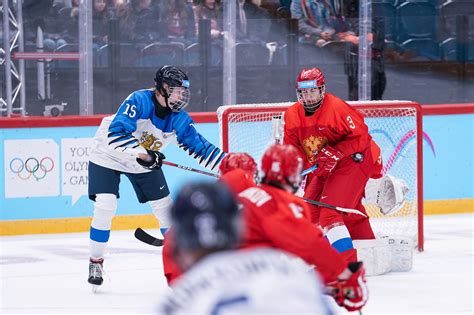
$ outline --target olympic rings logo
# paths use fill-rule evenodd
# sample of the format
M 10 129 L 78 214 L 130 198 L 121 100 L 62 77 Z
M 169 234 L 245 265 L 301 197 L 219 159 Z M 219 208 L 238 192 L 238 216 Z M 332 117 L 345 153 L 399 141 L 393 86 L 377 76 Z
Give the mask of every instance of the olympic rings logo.
M 45 178 L 46 174 L 52 171 L 55 165 L 53 159 L 49 157 L 45 157 L 40 160 L 34 157 L 28 157 L 25 161 L 21 158 L 15 157 L 10 162 L 9 166 L 12 173 L 17 174 L 18 177 L 23 180 L 28 180 L 32 176 L 38 181 Z

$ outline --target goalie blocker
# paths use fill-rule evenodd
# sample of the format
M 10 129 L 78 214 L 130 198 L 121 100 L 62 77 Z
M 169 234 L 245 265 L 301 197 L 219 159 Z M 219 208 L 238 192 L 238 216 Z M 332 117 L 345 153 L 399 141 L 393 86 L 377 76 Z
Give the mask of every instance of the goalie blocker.
M 386 175 L 379 179 L 369 179 L 365 188 L 365 199 L 366 203 L 378 206 L 381 213 L 385 215 L 394 214 L 402 208 L 409 190 L 407 184 L 401 179 L 396 178 L 390 175 Z

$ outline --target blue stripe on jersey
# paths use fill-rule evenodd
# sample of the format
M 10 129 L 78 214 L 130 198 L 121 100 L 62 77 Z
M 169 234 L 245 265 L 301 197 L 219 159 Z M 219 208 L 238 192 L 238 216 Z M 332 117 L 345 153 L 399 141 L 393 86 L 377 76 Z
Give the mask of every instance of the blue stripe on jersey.
M 353 249 L 353 245 L 352 240 L 351 238 L 342 238 L 331 244 L 333 248 L 334 248 L 340 253 L 344 252 L 348 250 Z
M 134 138 L 133 139 L 116 147 L 116 148 L 123 147 L 129 147 L 134 144 L 138 143 L 138 140 Z
M 110 145 L 114 143 L 128 140 L 134 138 L 129 134 L 127 135 L 122 135 L 110 141 L 109 144 Z
M 177 137 L 178 142 L 181 148 L 188 152 L 189 155 L 201 162 L 209 158 L 209 157 L 214 151 L 216 147 L 208 141 L 200 134 L 196 131 L 193 121 L 186 112 L 182 111 L 178 113 L 173 113 L 175 120 L 173 123 L 173 127 L 176 131 Z
M 110 235 L 110 230 L 102 230 L 96 229 L 91 226 L 90 231 L 90 239 L 97 242 L 103 243 L 108 242 Z
M 210 155 L 209 159 L 205 166 L 207 167 L 209 164 L 210 163 L 213 161 L 215 157 L 217 157 L 220 152 L 220 149 L 216 148 L 214 148 Z

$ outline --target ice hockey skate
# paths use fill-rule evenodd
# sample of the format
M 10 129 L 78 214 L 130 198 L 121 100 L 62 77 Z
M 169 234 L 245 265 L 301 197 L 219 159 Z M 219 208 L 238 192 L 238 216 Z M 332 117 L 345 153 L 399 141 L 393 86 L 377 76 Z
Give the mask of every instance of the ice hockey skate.
M 102 285 L 103 281 L 103 258 L 96 259 L 94 258 L 90 258 L 89 269 L 89 275 L 88 282 L 93 285 L 92 289 L 94 293 L 95 293 L 100 285 Z

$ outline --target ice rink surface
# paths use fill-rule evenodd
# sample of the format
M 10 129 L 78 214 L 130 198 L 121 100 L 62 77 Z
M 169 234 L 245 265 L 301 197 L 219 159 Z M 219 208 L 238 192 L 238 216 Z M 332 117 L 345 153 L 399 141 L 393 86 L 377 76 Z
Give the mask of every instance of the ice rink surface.
M 155 308 L 163 293 L 168 290 L 162 271 L 161 249 L 141 243 L 133 237 L 133 231 L 112 231 L 104 266 L 107 273 L 104 284 L 96 294 L 92 293 L 91 287 L 86 281 L 88 274 L 88 233 L 0 237 L 0 274 L 1 278 L 0 297 L 0 314 L 147 314 L 156 313 Z M 363 311 L 363 315 L 372 314 L 473 314 L 473 237 L 474 223 L 472 214 L 430 216 L 425 218 L 425 252 L 415 254 L 413 271 L 405 273 L 391 273 L 383 276 L 367 278 L 370 292 L 370 299 Z M 334 312 L 341 314 L 346 313 L 337 307 Z

